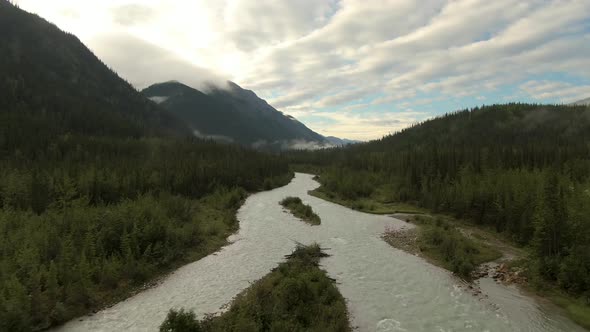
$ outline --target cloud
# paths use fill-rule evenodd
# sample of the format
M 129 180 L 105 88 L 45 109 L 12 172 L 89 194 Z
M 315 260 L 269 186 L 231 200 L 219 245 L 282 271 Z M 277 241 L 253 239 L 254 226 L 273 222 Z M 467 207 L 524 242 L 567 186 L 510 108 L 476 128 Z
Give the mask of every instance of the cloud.
M 270 100 L 270 103 L 275 107 L 280 108 L 290 106 L 296 104 L 300 104 L 302 100 L 306 100 L 313 97 L 317 96 L 319 92 L 312 89 L 305 90 L 295 91 L 289 94 L 286 94 L 276 98 Z
M 581 99 L 586 98 L 590 95 L 590 85 L 581 85 L 579 86 L 564 82 L 543 80 L 541 81 L 532 80 L 520 85 L 519 88 L 535 99 L 543 100 L 550 99 L 558 100 L 559 102 L 566 103 L 574 102 Z
M 366 5 L 353 1 L 346 1 L 341 4 L 342 8 L 327 25 L 299 39 L 268 51 L 261 61 L 265 66 L 255 66 L 257 72 L 250 77 L 246 76 L 245 81 L 256 87 L 256 76 L 281 78 L 289 83 L 283 93 L 290 98 L 281 101 L 281 107 L 309 102 L 309 97 L 325 96 L 316 107 L 337 106 L 382 92 L 384 96 L 377 99 L 374 104 L 384 104 L 415 97 L 419 92 L 443 94 L 452 97 L 471 96 L 475 98 L 509 84 L 513 84 L 530 76 L 556 68 L 573 75 L 580 75 L 580 70 L 588 72 L 590 60 L 585 56 L 589 43 L 580 43 L 590 35 L 587 31 L 590 3 L 581 1 L 558 2 L 536 1 L 470 1 L 425 1 L 416 19 L 396 30 L 396 21 L 391 22 L 388 35 L 382 28 L 387 25 L 379 24 L 379 16 L 391 17 L 409 15 L 417 9 L 408 1 L 379 2 L 371 12 L 371 2 Z M 311 55 L 331 59 L 328 63 L 306 60 Z M 362 20 L 371 27 L 360 28 L 359 19 L 371 16 L 371 20 Z M 564 51 L 572 48 L 584 50 L 563 56 Z M 303 88 L 316 93 L 300 93 Z M 535 56 L 539 61 L 530 62 Z
M 278 44 L 293 39 L 299 38 L 312 31 L 326 22 L 335 9 L 336 1 L 299 0 L 291 1 L 259 0 L 255 1 L 247 0 L 229 1 L 224 11 L 225 35 L 238 48 L 245 51 L 251 51 L 263 46 Z
M 422 110 L 424 114 L 433 115 L 472 105 L 520 100 L 551 102 L 566 102 L 590 94 L 590 15 L 590 0 L 299 0 L 295 1 L 255 0 L 175 0 L 126 1 L 18 0 L 23 8 L 35 11 L 81 37 L 109 65 L 134 84 L 141 87 L 157 81 L 176 79 L 191 85 L 198 84 L 206 77 L 224 77 L 252 90 L 278 108 L 303 120 L 306 124 L 320 132 L 360 139 L 375 138 L 420 118 L 407 116 L 407 109 Z
M 101 56 L 99 57 L 121 76 L 130 80 L 139 90 L 155 83 L 176 80 L 198 89 L 205 89 L 208 82 L 224 87 L 226 80 L 210 70 L 196 66 L 164 49 L 128 34 L 106 34 L 97 36 L 90 41 L 89 45 L 92 50 Z
M 144 5 L 138 4 L 127 4 L 112 9 L 111 12 L 113 17 L 113 21 L 124 26 L 131 26 L 135 25 L 139 23 L 146 23 L 153 19 L 156 13 L 152 8 Z
M 396 132 L 411 125 L 424 120 L 431 115 L 425 112 L 418 112 L 410 110 L 397 113 L 379 112 L 365 112 L 361 113 L 343 112 L 334 112 L 330 113 L 322 112 L 314 112 L 311 116 L 315 118 L 314 122 L 322 124 L 320 127 L 310 126 L 312 129 L 316 130 L 325 136 L 334 136 L 344 138 L 352 137 L 359 140 L 368 140 L 382 137 L 389 134 Z
M 378 87 L 374 86 L 368 86 L 361 89 L 356 89 L 346 90 L 333 95 L 328 96 L 322 99 L 315 104 L 318 107 L 324 107 L 335 106 L 344 104 L 348 102 L 355 101 L 361 98 L 377 91 Z
M 299 140 L 293 140 L 289 141 L 283 141 L 282 143 L 282 147 L 283 149 L 306 150 L 315 150 L 327 148 L 334 147 L 334 145 L 327 143 L 320 143 L 311 141 Z

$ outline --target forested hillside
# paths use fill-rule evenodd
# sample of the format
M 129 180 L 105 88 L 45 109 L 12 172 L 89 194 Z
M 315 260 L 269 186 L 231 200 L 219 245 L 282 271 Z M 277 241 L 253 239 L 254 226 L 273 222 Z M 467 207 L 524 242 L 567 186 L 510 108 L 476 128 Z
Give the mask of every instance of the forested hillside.
M 180 141 L 155 138 L 123 139 L 70 136 L 65 135 L 53 140 L 48 151 L 27 153 L 15 146 L 0 162 L 0 260 L 0 330 L 15 331 L 47 326 L 65 321 L 112 300 L 174 266 L 201 257 L 223 245 L 227 236 L 238 228 L 235 213 L 247 191 L 267 189 L 287 182 L 289 178 L 288 166 L 277 158 L 234 147 L 193 140 Z
M 319 166 L 323 188 L 328 194 L 351 200 L 369 197 L 382 202 L 410 202 L 437 212 L 446 212 L 480 225 L 491 227 L 523 246 L 530 248 L 530 269 L 537 283 L 556 284 L 567 292 L 590 300 L 590 108 L 585 106 L 565 106 L 509 104 L 490 106 L 461 111 L 421 123 L 378 141 L 348 147 L 311 153 L 305 152 L 293 153 L 293 162 Z
M 49 143 L 44 137 L 58 133 L 71 133 L 89 135 L 139 136 L 145 134 L 175 134 L 179 136 L 191 134 L 184 124 L 145 98 L 129 84 L 120 78 L 106 66 L 84 45 L 73 35 L 61 31 L 54 25 L 35 15 L 22 11 L 5 0 L 0 0 L 0 29 L 2 36 L 0 43 L 0 109 L 0 124 L 2 128 L 0 135 L 0 152 L 5 146 L 34 141 L 37 149 L 45 149 Z M 19 123 L 18 127 L 10 124 Z
M 248 191 L 267 189 L 287 182 L 291 175 L 285 162 L 278 157 L 192 138 L 179 120 L 144 97 L 107 68 L 73 36 L 66 34 L 40 18 L 20 10 L 4 0 L 0 0 L 0 73 L 0 252 L 0 331 L 30 331 L 55 325 L 126 296 L 134 289 L 179 265 L 199 258 L 218 249 L 238 226 L 235 213 Z

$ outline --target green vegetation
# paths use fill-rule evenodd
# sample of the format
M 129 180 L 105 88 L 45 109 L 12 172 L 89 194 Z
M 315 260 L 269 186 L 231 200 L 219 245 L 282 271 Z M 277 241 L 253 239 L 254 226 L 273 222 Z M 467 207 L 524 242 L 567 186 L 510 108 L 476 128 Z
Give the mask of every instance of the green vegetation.
M 248 193 L 287 184 L 292 175 L 285 161 L 277 156 L 259 153 L 234 146 L 216 144 L 183 136 L 189 130 L 170 114 L 145 98 L 103 64 L 75 38 L 35 15 L 26 13 L 4 0 L 0 0 L 0 27 L 5 38 L 0 39 L 0 128 L 0 275 L 0 331 L 26 331 L 44 329 L 121 299 L 179 265 L 200 258 L 225 244 L 227 235 L 238 229 L 234 213 Z
M 304 204 L 299 197 L 287 197 L 279 203 L 286 208 L 295 216 L 306 222 L 311 225 L 321 225 L 321 220 L 319 216 L 313 212 L 311 206 Z
M 471 274 L 475 269 L 480 264 L 498 259 L 503 255 L 496 250 L 477 241 L 472 240 L 463 235 L 451 222 L 445 220 L 441 217 L 433 218 L 422 216 L 415 216 L 414 221 L 419 227 L 418 245 L 421 253 L 423 254 L 439 265 L 455 273 L 466 280 L 471 280 Z
M 454 113 L 421 123 L 380 140 L 345 148 L 310 152 L 292 152 L 289 157 L 292 163 L 318 169 L 323 192 L 346 202 L 359 202 L 381 196 L 380 202 L 402 202 L 415 204 L 434 213 L 447 213 L 481 227 L 493 229 L 507 239 L 528 249 L 529 254 L 527 264 L 529 279 L 537 289 L 550 289 L 556 284 L 562 294 L 587 307 L 590 302 L 590 137 L 590 107 L 583 106 L 507 104 L 488 106 Z
M 45 154 L 37 153 L 33 156 L 23 152 L 13 152 L 0 161 L 0 245 L 0 330 L 14 331 L 36 329 L 58 324 L 118 299 L 157 276 L 179 265 L 199 258 L 221 247 L 229 234 L 237 229 L 235 213 L 248 191 L 256 191 L 285 184 L 291 179 L 286 164 L 275 157 L 237 148 L 192 140 L 184 141 L 157 139 L 124 140 L 101 138 L 77 138 L 62 137 L 54 140 L 54 148 Z
M 42 19 L 0 0 L 0 73 L 0 286 L 0 330 L 23 331 L 46 328 L 114 301 L 175 266 L 205 255 L 225 243 L 225 237 L 237 228 L 234 213 L 246 193 L 282 185 L 292 176 L 287 162 L 320 170 L 322 187 L 316 194 L 361 210 L 376 213 L 431 211 L 446 213 L 480 226 L 493 229 L 530 252 L 525 265 L 533 287 L 548 293 L 578 321 L 588 326 L 590 295 L 590 107 L 582 106 L 507 104 L 465 110 L 422 123 L 377 141 L 339 149 L 272 155 L 185 137 L 192 134 L 184 123 L 143 96 L 97 59 L 78 39 Z M 262 292 L 248 292 L 241 297 L 248 305 L 229 312 L 231 326 L 276 329 L 349 329 L 342 319 L 345 308 L 334 287 L 319 270 L 307 270 L 301 262 L 293 268 L 305 272 L 303 280 L 290 275 L 288 262 L 262 281 Z M 426 226 L 422 243 L 425 251 L 438 252 L 444 262 L 461 274 L 489 254 L 460 237 L 452 227 L 436 224 Z M 260 102 L 247 91 L 238 91 L 240 103 Z M 298 305 L 319 296 L 319 305 Z M 295 211 L 314 220 L 311 209 Z M 284 302 L 274 302 L 270 296 L 287 296 Z M 191 316 L 181 312 L 177 316 L 190 321 Z M 284 308 L 292 309 L 295 316 L 288 315 Z M 216 91 L 222 101 L 226 92 Z M 421 209 L 407 209 L 414 204 Z
M 465 280 L 470 280 L 472 272 L 481 264 L 501 258 L 502 253 L 486 244 L 482 235 L 476 232 L 472 234 L 474 239 L 467 238 L 458 228 L 469 227 L 450 217 L 441 215 L 430 216 L 426 209 L 414 206 L 413 204 L 400 202 L 396 203 L 385 203 L 378 201 L 374 198 L 358 198 L 354 200 L 348 200 L 337 197 L 335 193 L 325 193 L 321 187 L 309 193 L 317 197 L 367 213 L 380 214 L 394 214 L 398 213 L 404 215 L 403 219 L 410 221 L 417 226 L 416 230 L 386 233 L 384 239 L 394 247 L 413 253 L 418 253 L 430 262 L 455 273 Z
M 0 146 L 4 144 L 13 145 L 25 141 L 40 152 L 47 150 L 53 140 L 46 140 L 48 135 L 70 134 L 74 135 L 106 135 L 120 137 L 139 137 L 145 135 L 190 135 L 188 128 L 171 114 L 148 100 L 104 64 L 73 35 L 62 31 L 54 25 L 37 16 L 19 9 L 5 0 L 0 0 L 0 27 L 3 37 L 0 41 L 0 71 L 2 75 L 0 79 Z M 0 156 L 8 151 L 1 149 Z
M 325 192 L 322 186 L 314 190 L 308 192 L 310 195 L 338 204 L 363 212 L 377 214 L 388 214 L 403 213 L 414 214 L 425 213 L 427 210 L 408 203 L 402 202 L 384 202 L 374 197 L 365 198 L 361 197 L 354 199 L 345 199 L 338 196 L 331 192 Z
M 541 292 L 542 295 L 550 299 L 550 300 L 566 310 L 567 315 L 574 321 L 585 328 L 590 330 L 590 306 L 582 300 L 574 298 L 565 294 L 557 288 L 552 290 L 545 290 Z
M 269 274 L 238 295 L 228 311 L 216 317 L 208 317 L 198 322 L 193 312 L 171 310 L 159 329 L 163 332 L 210 331 L 316 331 L 320 332 L 345 331 L 351 331 L 349 324 L 345 301 L 338 291 L 333 281 L 319 268 L 318 264 L 321 257 L 325 256 L 317 244 L 306 247 L 299 246 L 288 258 L 287 262 L 281 264 Z

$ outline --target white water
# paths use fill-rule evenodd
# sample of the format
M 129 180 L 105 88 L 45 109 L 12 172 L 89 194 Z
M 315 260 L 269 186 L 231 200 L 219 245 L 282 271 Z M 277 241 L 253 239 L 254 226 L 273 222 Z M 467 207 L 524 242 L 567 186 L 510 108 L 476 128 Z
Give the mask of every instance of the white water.
M 220 311 L 221 307 L 229 303 L 235 295 L 266 274 L 294 249 L 297 241 L 306 244 L 319 242 L 331 256 L 322 260 L 323 267 L 338 283 L 338 288 L 347 300 L 353 325 L 362 331 L 584 331 L 565 318 L 546 312 L 530 298 L 519 295 L 517 290 L 482 282 L 482 290 L 491 294 L 488 300 L 482 300 L 463 290 L 458 281 L 447 272 L 431 265 L 419 258 L 388 246 L 380 237 L 386 228 L 410 227 L 405 222 L 388 217 L 361 213 L 308 195 L 307 191 L 318 187 L 312 176 L 298 173 L 292 182 L 284 187 L 250 196 L 238 213 L 240 231 L 229 239 L 234 242 L 214 254 L 180 268 L 155 287 L 142 292 L 94 315 L 71 321 L 56 331 L 156 331 L 170 308 L 185 308 L 194 310 L 199 316 Z M 322 220 L 321 226 L 309 226 L 283 211 L 278 202 L 286 196 L 300 196 L 305 204 L 310 204 Z

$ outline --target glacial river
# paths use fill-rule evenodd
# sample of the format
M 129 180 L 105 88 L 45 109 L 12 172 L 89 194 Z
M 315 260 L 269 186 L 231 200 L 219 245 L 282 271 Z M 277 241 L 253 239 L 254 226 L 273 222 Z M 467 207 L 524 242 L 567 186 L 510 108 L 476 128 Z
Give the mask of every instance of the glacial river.
M 404 222 L 390 217 L 365 214 L 310 196 L 306 193 L 319 185 L 310 175 L 297 173 L 293 181 L 286 186 L 273 190 L 251 195 L 239 211 L 240 231 L 230 237 L 231 243 L 216 253 L 178 269 L 157 285 L 96 314 L 71 321 L 55 331 L 156 331 L 170 308 L 185 308 L 194 310 L 199 316 L 220 311 L 234 296 L 275 267 L 295 248 L 297 242 L 308 244 L 318 241 L 331 256 L 321 260 L 322 267 L 337 281 L 339 290 L 347 300 L 353 326 L 361 331 L 584 331 L 546 304 L 542 305 L 522 294 L 516 288 L 502 286 L 489 279 L 483 279 L 479 282 L 485 297 L 477 297 L 471 294 L 461 282 L 444 270 L 431 265 L 422 259 L 391 247 L 379 237 L 385 230 L 412 226 Z M 305 204 L 310 204 L 322 220 L 321 226 L 309 226 L 284 211 L 278 202 L 286 196 L 300 196 Z

